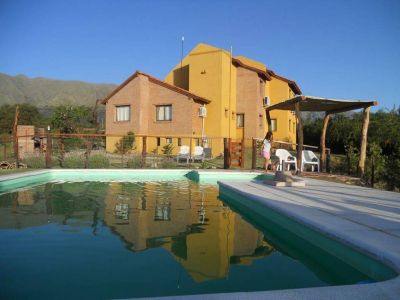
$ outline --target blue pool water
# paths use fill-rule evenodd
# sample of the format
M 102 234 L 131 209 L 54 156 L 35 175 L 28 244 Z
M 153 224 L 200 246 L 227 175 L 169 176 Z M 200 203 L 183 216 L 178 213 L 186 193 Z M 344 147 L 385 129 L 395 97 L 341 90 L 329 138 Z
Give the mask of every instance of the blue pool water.
M 32 186 L 0 194 L 0 299 L 104 299 L 268 290 L 350 284 L 361 282 L 372 282 L 376 279 L 339 259 L 281 229 L 275 225 L 258 219 L 252 222 L 252 216 L 228 199 L 219 200 L 218 186 L 214 183 L 202 184 L 179 176 L 174 179 L 127 182 L 57 181 L 36 184 Z

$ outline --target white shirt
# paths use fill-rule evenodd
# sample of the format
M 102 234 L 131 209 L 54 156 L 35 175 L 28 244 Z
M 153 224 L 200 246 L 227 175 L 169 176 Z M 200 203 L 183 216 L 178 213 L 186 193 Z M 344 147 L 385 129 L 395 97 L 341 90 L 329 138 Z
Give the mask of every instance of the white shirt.
M 271 142 L 268 140 L 264 139 L 263 144 L 263 152 L 270 152 L 271 148 Z

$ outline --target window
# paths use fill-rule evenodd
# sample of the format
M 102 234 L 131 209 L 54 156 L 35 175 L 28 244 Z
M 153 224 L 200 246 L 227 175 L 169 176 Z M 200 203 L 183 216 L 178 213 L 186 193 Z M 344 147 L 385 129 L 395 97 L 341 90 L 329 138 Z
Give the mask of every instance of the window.
M 172 105 L 158 105 L 160 106 L 156 106 L 156 120 L 159 121 L 168 121 L 172 120 Z
M 291 130 L 291 124 L 292 124 L 291 120 L 289 120 L 289 133 Z
M 237 128 L 244 128 L 244 114 L 237 114 L 236 117 L 236 124 Z
M 116 121 L 119 122 L 126 121 L 130 121 L 130 113 L 131 115 L 130 105 L 124 105 L 122 106 L 116 106 Z
M 166 143 L 168 144 L 172 144 L 172 138 L 166 138 Z
M 160 137 L 157 137 L 157 146 L 160 146 L 161 141 Z
M 179 147 L 182 146 L 182 139 L 180 138 L 178 138 L 178 145 Z
M 277 131 L 277 119 L 271 119 L 271 131 L 273 132 Z

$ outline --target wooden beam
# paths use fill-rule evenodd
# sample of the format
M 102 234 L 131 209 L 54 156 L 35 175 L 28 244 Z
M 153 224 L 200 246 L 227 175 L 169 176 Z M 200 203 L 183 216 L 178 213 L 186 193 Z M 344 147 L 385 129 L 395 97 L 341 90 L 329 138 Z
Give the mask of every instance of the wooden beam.
M 301 173 L 302 149 L 303 151 L 303 128 L 302 121 L 300 113 L 300 102 L 296 102 L 295 105 L 295 110 L 297 121 L 297 139 L 298 137 L 297 146 L 297 174 L 300 175 Z
M 330 117 L 330 113 L 326 113 L 324 118 L 323 121 L 323 125 L 320 138 L 320 171 L 326 171 L 326 146 L 325 148 L 326 134 L 327 128 Z
M 276 104 L 269 106 L 265 108 L 266 112 L 277 109 L 286 110 L 293 110 L 293 104 L 295 107 L 295 104 L 305 100 L 307 98 L 303 96 L 297 96 L 293 98 Z
M 254 171 L 257 167 L 257 140 L 254 138 L 252 138 L 252 168 Z
M 379 103 L 376 101 L 370 101 L 372 102 L 357 103 L 353 105 L 340 108 L 334 109 L 328 111 L 329 114 L 334 114 L 349 111 L 364 108 L 364 109 L 368 107 L 375 106 Z
M 230 139 L 226 138 L 223 139 L 224 143 L 224 169 L 229 169 L 230 167 Z
M 46 147 L 45 162 L 46 168 L 51 168 L 52 166 L 52 137 L 50 133 L 47 133 Z
M 366 153 L 367 141 L 367 136 L 369 123 L 369 119 L 370 107 L 365 107 L 363 113 L 363 121 L 361 134 L 360 141 L 360 153 L 358 165 L 358 174 L 361 178 L 364 174 L 365 168 Z
M 272 132 L 272 123 L 270 113 L 270 111 L 266 111 L 266 116 L 268 128 L 268 132 Z

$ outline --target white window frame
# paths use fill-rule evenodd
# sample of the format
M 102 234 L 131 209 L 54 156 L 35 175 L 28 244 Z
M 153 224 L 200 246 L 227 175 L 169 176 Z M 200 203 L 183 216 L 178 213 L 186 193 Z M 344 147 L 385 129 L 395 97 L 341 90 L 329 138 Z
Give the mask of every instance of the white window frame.
M 244 121 L 245 117 L 245 114 L 243 113 L 239 113 L 237 114 L 236 115 L 236 127 L 239 128 L 244 128 L 244 124 L 245 120 Z M 238 121 L 241 120 L 241 122 Z
M 277 119 L 271 119 L 271 130 L 272 132 L 276 132 L 277 130 L 277 123 L 278 125 Z
M 172 106 L 171 104 L 168 104 L 164 105 L 156 105 L 156 121 L 172 121 Z
M 129 122 L 131 119 L 131 106 L 129 105 L 117 105 L 116 107 L 116 111 L 115 118 L 116 122 Z

